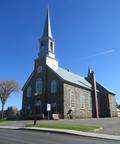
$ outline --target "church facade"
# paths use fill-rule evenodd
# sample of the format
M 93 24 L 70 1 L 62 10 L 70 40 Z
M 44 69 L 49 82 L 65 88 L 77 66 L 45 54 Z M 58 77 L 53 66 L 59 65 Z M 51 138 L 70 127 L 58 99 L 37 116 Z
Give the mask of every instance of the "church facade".
M 67 118 L 69 113 L 75 118 L 85 118 L 98 117 L 96 118 L 103 117 L 112 117 L 117 116 L 116 105 L 115 94 L 96 81 L 95 73 L 88 68 L 88 74 L 85 78 L 70 71 L 60 67 L 55 55 L 55 42 L 53 36 L 52 37 L 50 18 L 49 11 L 47 11 L 43 34 L 40 40 L 40 47 L 39 51 L 38 56 L 35 60 L 34 69 L 33 71 L 24 85 L 22 89 L 23 91 L 22 112 L 22 116 L 24 119 L 28 119 L 36 117 L 40 119 L 43 115 L 47 117 L 47 104 L 50 104 L 51 108 L 50 115 L 57 113 L 59 114 L 60 118 Z

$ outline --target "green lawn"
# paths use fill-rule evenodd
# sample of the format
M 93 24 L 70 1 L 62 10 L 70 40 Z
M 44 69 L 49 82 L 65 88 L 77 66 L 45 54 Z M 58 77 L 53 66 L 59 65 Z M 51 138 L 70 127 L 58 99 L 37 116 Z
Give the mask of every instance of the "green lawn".
M 1 120 L 0 118 L 0 123 L 7 121 L 5 120 Z
M 13 122 L 12 120 L 0 120 L 0 124 L 3 125 L 1 124 L 5 124 Z
M 43 124 L 29 125 L 25 126 L 28 127 L 33 127 L 44 128 L 48 128 L 61 129 L 74 130 L 81 131 L 85 132 L 92 131 L 99 128 L 98 126 L 92 126 L 86 125 L 72 124 L 65 124 L 57 123 L 53 124 L 49 123 L 51 124 L 45 123 L 41 123 Z
M 0 124 L 2 124 L 6 122 L 6 120 L 0 120 Z

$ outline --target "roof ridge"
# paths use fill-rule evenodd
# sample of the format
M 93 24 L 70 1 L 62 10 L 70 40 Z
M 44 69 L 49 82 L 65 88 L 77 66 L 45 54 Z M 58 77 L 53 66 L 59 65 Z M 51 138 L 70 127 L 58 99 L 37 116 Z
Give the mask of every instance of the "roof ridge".
M 61 67 L 58 67 L 64 70 L 69 73 L 73 74 L 81 78 L 87 82 L 88 84 L 89 82 L 84 78 L 86 77 L 80 76 L 80 75 L 70 71 L 66 71 L 68 70 Z M 82 83 L 82 82 L 81 81 L 81 83 Z

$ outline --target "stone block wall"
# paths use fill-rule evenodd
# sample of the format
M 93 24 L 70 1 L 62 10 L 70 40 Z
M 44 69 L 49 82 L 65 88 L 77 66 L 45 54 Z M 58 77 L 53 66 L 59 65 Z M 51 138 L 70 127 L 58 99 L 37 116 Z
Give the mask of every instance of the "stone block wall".
M 73 117 L 76 118 L 87 118 L 92 117 L 92 104 L 91 95 L 91 91 L 81 88 L 71 85 L 70 85 L 66 83 L 64 83 L 64 118 L 67 118 L 68 116 L 67 114 L 70 109 L 71 109 L 73 113 Z
M 115 95 L 109 94 L 108 93 L 109 101 L 110 109 L 110 113 L 111 117 L 116 117 L 117 116 L 117 112 L 116 103 Z

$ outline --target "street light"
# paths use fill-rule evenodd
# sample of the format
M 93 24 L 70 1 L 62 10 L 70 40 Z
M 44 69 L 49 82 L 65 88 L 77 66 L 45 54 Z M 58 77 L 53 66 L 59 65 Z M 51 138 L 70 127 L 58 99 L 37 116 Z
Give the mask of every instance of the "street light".
M 35 114 L 36 114 L 35 109 L 35 100 L 34 102 L 34 125 L 36 125 L 37 120 Z M 38 96 L 38 95 L 37 91 L 35 94 L 34 92 L 34 96 Z

